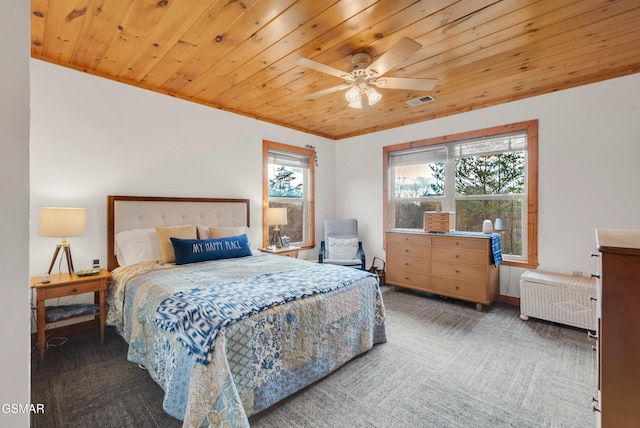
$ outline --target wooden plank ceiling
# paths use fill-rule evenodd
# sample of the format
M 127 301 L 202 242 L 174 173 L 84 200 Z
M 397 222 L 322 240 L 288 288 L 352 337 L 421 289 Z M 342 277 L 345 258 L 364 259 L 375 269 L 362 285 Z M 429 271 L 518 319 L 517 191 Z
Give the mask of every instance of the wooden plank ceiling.
M 640 71 L 640 1 L 636 0 L 377 0 L 31 0 L 31 51 L 32 57 L 128 84 L 333 139 L 340 139 L 423 121 L 625 75 Z M 404 37 L 412 38 L 424 47 L 388 71 L 385 76 L 439 79 L 438 85 L 430 92 L 379 88 L 383 100 L 366 110 L 348 107 L 342 90 L 311 101 L 299 97 L 344 83 L 340 78 L 296 65 L 295 60 L 305 57 L 349 72 L 353 53 L 368 52 L 374 60 Z M 411 107 L 407 101 L 430 94 L 436 101 Z

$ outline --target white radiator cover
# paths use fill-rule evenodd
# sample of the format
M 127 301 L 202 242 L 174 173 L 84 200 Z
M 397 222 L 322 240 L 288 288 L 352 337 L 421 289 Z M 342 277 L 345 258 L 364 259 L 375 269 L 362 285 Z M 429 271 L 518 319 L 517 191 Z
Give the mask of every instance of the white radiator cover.
M 532 317 L 589 330 L 596 330 L 596 302 L 590 298 L 596 297 L 596 279 L 568 275 L 534 271 L 527 271 L 520 278 L 520 317 L 524 320 Z

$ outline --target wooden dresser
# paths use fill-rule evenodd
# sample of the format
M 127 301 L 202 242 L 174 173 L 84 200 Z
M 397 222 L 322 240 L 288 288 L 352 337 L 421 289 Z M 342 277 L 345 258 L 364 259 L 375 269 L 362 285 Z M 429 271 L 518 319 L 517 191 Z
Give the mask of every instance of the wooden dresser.
M 596 244 L 599 252 L 597 282 L 597 298 L 596 313 L 597 317 L 599 396 L 594 408 L 598 413 L 599 421 L 604 428 L 640 427 L 640 239 L 640 230 L 597 229 L 596 234 Z
M 386 236 L 386 283 L 388 284 L 455 298 L 476 303 L 476 309 L 482 311 L 482 305 L 492 304 L 499 291 L 499 268 L 491 263 L 491 239 L 487 237 L 470 237 L 451 234 L 433 234 L 409 231 L 387 231 Z

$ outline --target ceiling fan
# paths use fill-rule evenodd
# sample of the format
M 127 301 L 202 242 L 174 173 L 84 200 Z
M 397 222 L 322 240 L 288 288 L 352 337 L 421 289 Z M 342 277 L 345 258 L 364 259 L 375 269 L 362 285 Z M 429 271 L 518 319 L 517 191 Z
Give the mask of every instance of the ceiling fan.
M 301 97 L 302 100 L 313 100 L 331 93 L 347 89 L 345 97 L 351 107 L 365 109 L 379 101 L 383 96 L 374 88 L 381 88 L 426 91 L 433 89 L 438 83 L 438 79 L 381 77 L 393 67 L 422 48 L 422 45 L 406 37 L 397 43 L 388 51 L 371 63 L 371 56 L 365 52 L 357 53 L 351 56 L 352 64 L 352 71 L 343 71 L 328 65 L 306 58 L 301 58 L 296 61 L 297 65 L 341 78 L 345 81 L 343 84 L 323 90 Z

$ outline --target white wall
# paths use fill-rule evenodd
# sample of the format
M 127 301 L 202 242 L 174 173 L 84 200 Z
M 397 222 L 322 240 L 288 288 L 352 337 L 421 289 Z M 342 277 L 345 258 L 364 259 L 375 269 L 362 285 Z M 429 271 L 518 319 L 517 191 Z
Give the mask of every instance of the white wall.
M 640 74 L 629 76 L 417 124 L 335 142 L 99 78 L 32 59 L 31 216 L 37 220 L 39 207 L 47 205 L 85 206 L 89 209 L 87 235 L 72 240 L 76 268 L 89 267 L 92 258 L 106 258 L 106 194 L 126 194 L 249 197 L 252 203 L 253 242 L 260 242 L 261 206 L 261 139 L 302 146 L 310 144 L 317 148 L 319 161 L 316 179 L 316 234 L 320 240 L 323 218 L 357 216 L 369 262 L 373 256 L 382 256 L 382 146 L 535 119 L 539 119 L 539 269 L 564 273 L 583 272 L 586 276 L 595 266 L 588 256 L 593 249 L 595 227 L 640 228 L 637 213 L 640 203 L 634 196 L 640 173 L 635 164 L 640 157 L 636 136 L 640 135 L 639 106 L 634 89 L 640 85 Z M 31 274 L 40 274 L 48 266 L 55 239 L 37 237 L 37 221 L 31 224 Z M 501 294 L 519 296 L 518 280 L 522 270 L 502 266 Z M 306 252 L 304 257 L 314 258 L 318 250 Z
M 262 241 L 261 223 L 262 185 L 262 139 L 303 147 L 308 144 L 315 146 L 319 160 L 316 172 L 316 218 L 320 219 L 334 215 L 334 141 L 329 140 L 100 78 L 37 60 L 31 60 L 31 212 L 32 216 L 30 250 L 32 275 L 42 274 L 48 268 L 57 239 L 38 237 L 39 208 L 43 206 L 78 206 L 87 208 L 87 229 L 84 236 L 70 239 L 76 270 L 90 268 L 93 258 L 99 258 L 103 267 L 106 263 L 106 195 L 140 195 L 250 198 L 251 204 L 252 246 L 259 247 Z M 304 252 L 304 258 L 316 258 L 317 250 Z M 321 229 L 317 229 L 315 234 L 320 237 Z
M 577 270 L 587 275 L 596 268 L 589 255 L 594 249 L 594 228 L 621 228 L 640 229 L 640 200 L 637 196 L 640 179 L 640 103 L 639 99 L 640 73 L 611 80 L 395 129 L 342 140 L 336 144 L 336 215 L 358 217 L 368 258 L 385 255 L 382 249 L 382 147 L 389 145 L 534 119 L 539 119 L 539 270 L 571 274 Z M 518 279 L 523 270 L 502 266 L 501 271 L 501 293 L 519 297 Z
M 25 405 L 30 403 L 30 328 L 28 255 L 29 213 L 29 46 L 29 2 L 0 2 L 0 50 L 3 56 L 0 72 L 0 195 L 2 199 L 2 218 L 0 222 L 0 280 L 2 299 L 0 314 L 0 338 L 2 362 L 0 369 L 0 426 L 29 426 L 29 414 L 8 412 L 5 405 L 18 404 Z

